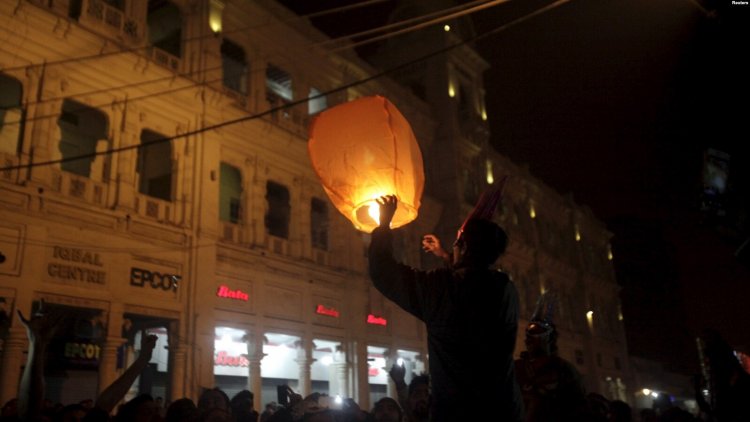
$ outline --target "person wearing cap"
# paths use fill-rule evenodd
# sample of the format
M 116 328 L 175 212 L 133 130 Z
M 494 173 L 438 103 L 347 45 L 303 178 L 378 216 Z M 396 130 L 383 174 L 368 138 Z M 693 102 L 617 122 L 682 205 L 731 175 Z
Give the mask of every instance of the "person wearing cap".
M 515 421 L 523 420 L 520 393 L 514 374 L 513 358 L 519 313 L 517 291 L 506 274 L 490 268 L 507 247 L 507 236 L 499 226 L 487 219 L 468 218 L 453 248 L 452 265 L 448 268 L 424 272 L 399 263 L 393 257 L 391 222 L 397 207 L 396 196 L 380 197 L 380 226 L 373 231 L 369 251 L 369 273 L 374 285 L 383 295 L 425 323 L 428 335 L 429 363 L 432 386 L 431 421 L 451 421 L 492 420 Z
M 537 303 L 537 307 L 525 331 L 525 341 L 526 351 L 522 352 L 520 359 L 515 361 L 515 370 L 520 386 L 526 412 L 526 421 L 565 421 L 582 420 L 586 411 L 586 397 L 580 374 L 572 364 L 558 356 L 557 341 L 558 334 L 552 319 L 552 301 L 545 293 Z

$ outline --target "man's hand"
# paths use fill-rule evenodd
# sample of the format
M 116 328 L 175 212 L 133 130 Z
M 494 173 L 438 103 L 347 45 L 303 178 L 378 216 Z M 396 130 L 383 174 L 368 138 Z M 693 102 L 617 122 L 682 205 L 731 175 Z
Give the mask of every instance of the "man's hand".
M 444 260 L 449 260 L 449 255 L 442 247 L 439 238 L 432 234 L 428 234 L 423 236 L 422 243 L 423 251 L 431 253 Z
M 389 371 L 389 375 L 396 385 L 405 384 L 405 373 L 406 371 L 404 366 L 397 363 L 394 363 Z
M 62 308 L 54 307 L 49 310 L 45 309 L 45 301 L 41 300 L 38 308 L 31 314 L 30 319 L 26 319 L 21 311 L 17 309 L 17 313 L 26 330 L 30 342 L 37 343 L 46 343 L 50 341 L 58 327 L 58 325 L 63 319 L 65 311 Z
M 386 195 L 375 200 L 379 205 L 379 217 L 380 221 L 379 226 L 389 228 L 397 208 L 398 201 L 395 195 Z
M 142 335 L 140 353 L 138 358 L 144 360 L 148 363 L 150 361 L 158 339 L 156 335 L 150 334 L 152 335 Z

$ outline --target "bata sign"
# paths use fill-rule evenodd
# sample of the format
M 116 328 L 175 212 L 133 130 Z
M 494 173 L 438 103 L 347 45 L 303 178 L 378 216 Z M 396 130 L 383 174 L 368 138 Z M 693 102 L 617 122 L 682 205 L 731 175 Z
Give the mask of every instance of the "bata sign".
M 387 321 L 385 318 L 376 316 L 372 314 L 368 314 L 367 319 L 367 323 L 369 324 L 385 326 L 387 325 Z
M 237 356 L 233 356 L 229 355 L 226 351 L 219 351 L 215 356 L 215 360 L 214 364 L 219 366 L 242 367 L 248 367 L 249 363 L 248 359 L 244 355 Z
M 318 304 L 316 309 L 316 313 L 322 315 L 338 318 L 340 315 L 339 311 L 334 308 L 330 307 L 327 307 L 321 304 Z
M 217 290 L 216 297 L 226 298 L 233 299 L 247 302 L 249 299 L 249 294 L 239 289 L 234 290 L 225 285 L 220 285 Z

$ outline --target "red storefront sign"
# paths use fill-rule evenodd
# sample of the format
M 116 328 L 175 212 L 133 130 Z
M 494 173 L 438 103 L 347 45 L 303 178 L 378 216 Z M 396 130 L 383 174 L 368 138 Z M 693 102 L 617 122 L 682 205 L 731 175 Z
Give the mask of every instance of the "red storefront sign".
M 244 356 L 231 356 L 225 351 L 219 351 L 215 357 L 215 365 L 225 366 L 240 367 L 248 367 L 249 363 L 248 359 Z
M 385 326 L 387 325 L 387 321 L 385 318 L 376 316 L 372 314 L 368 314 L 367 319 L 367 323 L 369 324 Z
M 340 315 L 339 311 L 334 308 L 330 308 L 325 306 L 321 304 L 318 304 L 316 309 L 316 313 L 322 315 L 338 318 Z
M 217 297 L 227 298 L 244 301 L 246 302 L 249 301 L 249 294 L 242 291 L 238 289 L 236 290 L 231 290 L 228 286 L 224 285 L 220 285 L 217 290 Z

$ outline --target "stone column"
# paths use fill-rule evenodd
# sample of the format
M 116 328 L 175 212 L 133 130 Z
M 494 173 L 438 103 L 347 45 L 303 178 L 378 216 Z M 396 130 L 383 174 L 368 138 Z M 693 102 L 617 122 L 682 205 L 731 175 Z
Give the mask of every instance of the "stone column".
M 262 350 L 263 342 L 263 337 L 252 331 L 249 331 L 245 338 L 247 343 L 248 351 L 247 360 L 248 358 L 248 376 L 247 387 L 254 395 L 254 403 L 258 409 L 262 409 L 263 400 L 262 393 L 261 361 L 265 355 Z
M 385 370 L 388 381 L 387 382 L 387 396 L 392 398 L 398 401 L 398 393 L 395 384 L 388 373 L 389 373 L 391 366 L 397 363 L 398 356 L 395 347 L 391 347 L 385 351 L 386 361 L 386 365 Z
M 22 365 L 25 364 L 24 350 L 27 345 L 27 337 L 24 328 L 19 325 L 10 328 L 3 346 L 2 362 L 0 368 L 0 398 L 0 403 L 5 403 L 9 400 L 17 397 Z
M 312 356 L 312 341 L 306 337 L 299 342 L 297 352 L 298 350 L 298 356 L 296 360 L 299 366 L 299 382 L 298 387 L 303 398 L 310 394 L 312 389 L 311 386 L 311 364 L 315 361 Z
M 353 352 L 355 357 L 356 367 L 356 384 L 355 399 L 362 409 L 371 409 L 370 397 L 369 382 L 368 368 L 369 370 L 368 362 L 367 343 L 362 340 L 357 340 L 353 342 Z
M 333 361 L 331 365 L 329 388 L 330 395 L 335 397 L 337 394 L 343 398 L 348 397 L 351 395 L 348 383 L 349 377 L 349 363 L 347 359 L 347 356 L 342 346 L 337 346 L 336 350 L 333 353 Z
M 117 349 L 127 341 L 121 337 L 123 320 L 123 309 L 122 304 L 116 303 L 111 303 L 109 312 L 104 312 L 103 318 L 107 325 L 105 341 L 100 354 L 98 375 L 99 379 L 98 388 L 99 395 L 110 385 L 114 382 L 118 375 L 117 367 Z

